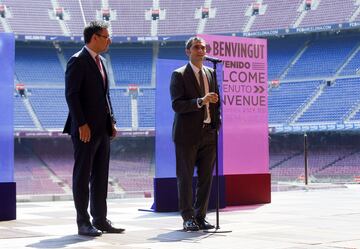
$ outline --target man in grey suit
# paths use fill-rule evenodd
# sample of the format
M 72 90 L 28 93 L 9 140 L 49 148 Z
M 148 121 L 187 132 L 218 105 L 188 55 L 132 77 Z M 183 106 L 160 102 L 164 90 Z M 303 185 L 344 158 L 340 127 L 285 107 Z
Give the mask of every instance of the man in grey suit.
M 172 107 L 175 113 L 174 117 L 172 137 L 175 145 L 176 161 L 176 169 L 179 203 L 179 208 L 183 221 L 183 227 L 185 231 L 195 231 L 215 228 L 215 227 L 205 220 L 208 204 L 212 180 L 213 167 L 216 155 L 216 141 L 215 136 L 220 124 L 220 117 L 219 92 L 215 82 L 214 73 L 212 69 L 203 65 L 204 56 L 206 55 L 206 45 L 204 39 L 197 37 L 192 37 L 187 41 L 185 51 L 190 60 L 188 64 L 175 70 L 172 75 L 170 87 L 170 91 L 172 103 Z M 195 166 L 197 166 L 197 171 L 198 179 L 196 187 L 195 203 L 192 198 L 193 192 L 192 183 Z
M 115 120 L 113 113 L 109 92 L 109 83 L 108 79 L 105 59 L 99 55 L 101 53 L 107 51 L 111 41 L 108 30 L 108 25 L 104 22 L 93 21 L 84 28 L 84 36 L 85 46 L 77 53 L 72 56 L 68 62 L 65 75 L 65 94 L 69 110 L 69 114 L 63 132 L 71 135 L 74 149 L 74 157 L 75 161 L 73 171 L 73 195 L 77 216 L 78 234 L 89 236 L 100 236 L 102 232 L 113 233 L 122 233 L 124 229 L 113 227 L 107 217 L 107 203 L 108 179 L 110 148 L 110 139 L 116 136 Z M 90 217 L 87 210 L 89 203 L 90 197 L 90 212 L 93 219 L 90 224 Z

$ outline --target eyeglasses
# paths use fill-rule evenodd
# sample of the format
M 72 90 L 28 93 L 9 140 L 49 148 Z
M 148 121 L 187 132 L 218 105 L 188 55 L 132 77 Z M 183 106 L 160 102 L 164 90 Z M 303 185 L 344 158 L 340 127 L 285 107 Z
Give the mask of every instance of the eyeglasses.
M 98 36 L 99 36 L 108 40 L 109 39 L 111 39 L 111 36 L 106 36 L 96 33 L 94 33 Z

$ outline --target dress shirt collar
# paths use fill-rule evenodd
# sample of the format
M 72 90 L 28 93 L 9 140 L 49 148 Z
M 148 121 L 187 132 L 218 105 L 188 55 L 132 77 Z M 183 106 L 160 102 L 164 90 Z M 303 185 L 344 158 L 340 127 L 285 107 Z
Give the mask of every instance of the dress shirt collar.
M 202 70 L 203 72 L 203 67 L 201 68 L 197 68 L 199 67 L 195 66 L 190 60 L 189 63 L 193 70 L 196 76 L 197 74 L 198 76 L 199 71 L 201 71 Z
M 92 58 L 96 61 L 95 57 L 98 55 L 98 54 L 89 48 L 85 45 L 85 49 L 89 52 Z

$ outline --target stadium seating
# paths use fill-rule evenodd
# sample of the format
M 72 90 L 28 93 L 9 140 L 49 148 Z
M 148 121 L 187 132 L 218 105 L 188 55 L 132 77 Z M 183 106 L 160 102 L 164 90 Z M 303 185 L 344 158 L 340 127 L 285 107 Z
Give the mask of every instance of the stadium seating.
M 224 33 L 225 29 L 229 33 L 242 32 L 243 29 L 249 17 L 245 16 L 246 8 L 250 6 L 254 1 L 250 0 L 243 1 L 231 0 L 212 0 L 212 7 L 216 9 L 216 17 L 212 19 L 208 19 L 205 28 L 204 33 Z
M 111 59 L 114 73 L 115 83 L 120 86 L 126 86 L 129 84 L 150 85 L 151 81 L 152 59 L 152 47 L 148 46 L 142 46 L 136 45 L 134 46 L 112 46 L 109 52 Z
M 358 166 L 359 158 L 359 152 L 355 152 L 349 148 L 331 148 L 317 149 L 313 149 L 309 152 L 308 159 L 308 174 L 313 182 L 331 181 L 334 182 L 341 180 L 342 181 L 353 181 L 355 176 L 360 176 L 360 170 Z M 304 171 L 304 156 L 302 151 L 293 151 L 285 149 L 281 152 L 270 152 L 270 167 L 273 181 L 303 181 Z
M 265 0 L 261 2 L 263 6 L 266 6 L 266 11 L 264 15 L 260 15 L 256 16 L 254 23 L 252 26 L 250 31 L 269 30 L 274 30 L 282 28 L 284 29 L 288 28 L 292 26 L 299 15 L 297 9 L 299 5 L 299 1 L 277 0 L 278 1 L 270 0 Z
M 158 35 L 173 35 L 194 34 L 197 32 L 197 28 L 198 20 L 195 19 L 195 9 L 201 7 L 202 3 L 198 1 L 194 0 L 186 1 L 185 5 L 183 1 L 160 0 L 160 8 L 166 10 L 166 20 L 159 20 L 158 23 Z M 183 20 L 180 23 L 179 20 Z
M 360 111 L 358 111 L 355 116 L 350 120 L 352 121 L 360 121 Z
M 138 113 L 139 127 L 142 128 L 154 128 L 155 126 L 155 117 L 154 119 L 155 113 L 155 89 L 143 89 L 142 91 L 142 95 L 138 97 Z
M 52 88 L 31 88 L 31 95 L 28 96 L 33 108 L 43 127 L 47 130 L 61 130 L 64 126 L 68 113 L 68 109 L 66 103 L 65 97 L 64 88 L 60 89 Z
M 65 19 L 64 23 L 65 22 L 70 32 L 70 35 L 78 35 L 76 36 L 82 35 L 83 31 L 84 23 L 84 21 L 82 13 L 81 8 L 78 1 L 64 0 L 58 0 L 58 3 L 61 8 L 62 6 L 69 16 L 69 20 Z M 89 19 L 87 20 L 91 20 L 95 18 L 95 13 L 91 11 L 87 11 L 83 13 L 85 14 L 86 13 L 85 21 L 88 17 Z M 85 8 L 87 5 L 85 1 L 84 4 L 83 2 Z
M 44 129 L 49 130 L 61 130 L 64 126 L 68 113 L 68 110 L 65 98 L 64 88 L 59 89 L 55 88 L 33 88 L 29 90 L 31 92 L 28 96 L 34 110 L 42 125 Z M 130 97 L 126 95 L 126 90 L 122 89 L 111 89 L 110 95 L 112 99 L 114 114 L 117 119 L 117 126 L 120 128 L 127 128 L 131 127 L 131 120 Z M 15 124 L 17 129 L 21 129 L 21 125 Z
M 29 145 L 25 140 L 21 143 L 15 143 L 15 160 L 14 164 L 15 174 L 15 179 L 17 183 L 17 195 L 31 194 L 35 195 L 42 194 L 63 194 L 65 193 L 61 187 L 56 182 L 52 180 L 51 175 L 51 171 L 44 164 L 32 151 L 31 145 Z
M 124 1 L 108 0 L 106 5 L 100 0 L 83 1 L 61 0 L 55 1 L 53 6 L 51 0 L 35 0 L 28 4 L 22 0 L 2 0 L 12 15 L 7 20 L 11 29 L 17 34 L 28 35 L 50 35 L 57 36 L 62 35 L 81 36 L 84 24 L 96 19 L 102 19 L 102 7 L 106 6 L 110 9 L 110 24 L 112 36 L 151 36 L 152 21 L 145 18 L 145 13 L 153 8 L 153 1 L 137 0 L 135 5 L 133 1 Z M 213 34 L 243 32 L 250 18 L 246 13 L 256 1 L 250 0 L 243 1 L 229 0 L 212 0 L 210 6 L 206 6 L 201 2 L 194 0 L 181 0 L 177 1 L 165 0 L 159 0 L 158 7 L 165 12 L 165 20 L 157 20 L 158 26 L 157 35 L 167 36 L 172 35 L 187 35 L 196 33 L 200 20 L 195 18 L 195 13 L 202 7 L 210 7 L 215 13 L 215 18 L 206 19 L 204 33 Z M 250 30 L 251 32 L 292 28 L 300 13 L 302 1 L 272 0 L 263 0 L 262 5 L 265 10 L 264 14 L 256 16 Z M 298 27 L 304 27 L 347 23 L 357 7 L 354 0 L 345 0 L 340 3 L 336 0 L 319 1 L 317 8 L 307 11 Z M 55 18 L 53 12 L 55 6 L 64 8 L 64 22 L 69 34 L 61 28 L 59 21 Z M 355 21 L 360 19 L 358 15 Z
M 111 100 L 115 117 L 117 121 L 116 127 L 121 128 L 130 128 L 132 125 L 132 120 L 131 116 L 132 114 L 131 109 L 130 96 L 127 94 L 125 89 L 111 89 L 110 92 Z
M 64 80 L 64 71 L 57 56 L 57 52 L 51 43 L 33 43 L 29 44 L 23 43 L 18 43 L 16 47 L 15 62 L 15 68 L 17 80 L 23 83 L 40 84 L 51 84 L 55 83 L 59 84 L 63 84 Z
M 55 35 L 53 36 L 64 35 L 57 20 L 55 18 L 54 20 L 50 19 L 49 11 L 53 10 L 52 6 L 51 1 L 37 0 L 32 0 L 31 3 L 24 1 L 2 0 L 2 3 L 6 5 L 8 9 L 10 9 L 11 14 L 11 18 L 7 18 L 8 23 L 15 34 L 32 35 L 42 36 L 47 35 Z
M 17 184 L 17 195 L 30 195 L 63 194 L 71 195 L 72 181 L 73 155 L 71 139 L 67 138 L 54 139 L 52 138 L 46 138 L 42 139 L 26 139 L 21 142 L 15 141 L 15 177 Z M 132 143 L 116 140 L 111 143 L 112 149 L 110 164 L 109 183 L 109 192 L 122 192 L 127 194 L 136 193 L 141 193 L 143 197 L 145 192 L 152 192 L 152 184 L 154 171 L 151 153 L 150 143 Z
M 360 70 L 360 52 L 359 50 L 356 54 L 350 61 L 346 66 L 341 72 L 341 75 L 350 75 L 354 76 L 360 73 L 359 68 Z
M 326 87 L 323 93 L 319 97 L 299 119 L 297 122 L 342 122 L 343 120 L 350 111 L 360 100 L 360 86 L 358 78 L 351 78 L 347 79 L 338 79 L 332 86 Z
M 15 130 L 21 131 L 22 130 L 35 130 L 36 128 L 33 122 L 29 113 L 25 107 L 22 99 L 19 95 L 15 95 L 14 100 L 14 124 Z
M 325 168 L 318 173 L 322 175 L 322 176 L 326 178 L 337 179 L 344 181 L 351 179 L 355 180 L 354 178 L 360 176 L 360 166 L 359 168 L 360 155 L 359 151 L 356 152 L 349 150 L 348 155 L 335 163 L 329 167 Z
M 150 36 L 151 32 L 151 20 L 145 20 L 145 11 L 152 9 L 152 1 L 142 0 L 137 0 L 136 3 L 132 1 L 131 2 L 125 1 L 109 0 L 109 4 L 110 8 L 117 11 L 117 20 L 111 21 L 111 25 L 113 33 L 113 35 L 132 36 Z
M 159 48 L 159 53 L 158 58 L 161 59 L 169 59 L 184 60 L 188 60 L 188 58 L 186 54 L 185 53 L 185 42 L 181 42 L 179 43 L 161 44 Z
M 296 112 L 296 110 L 306 103 L 307 100 L 312 96 L 319 86 L 320 82 L 318 81 L 310 81 L 308 82 L 301 82 L 283 83 L 277 88 L 271 88 L 269 91 L 269 99 L 268 103 L 269 109 L 269 123 L 285 123 L 289 122 L 289 118 Z
M 274 80 L 279 79 L 282 73 L 286 70 L 290 63 L 294 58 L 298 51 L 303 47 L 306 42 L 306 37 L 290 37 L 286 39 L 268 39 L 268 80 Z
M 344 64 L 357 42 L 358 36 L 347 36 L 312 39 L 306 36 L 285 38 L 269 39 L 268 44 L 269 80 L 279 79 L 289 66 L 298 52 L 306 42 L 310 42 L 310 46 L 290 69 L 278 88 L 270 88 L 269 93 L 269 124 L 286 124 L 290 119 L 309 99 L 315 92 L 320 83 L 327 77 L 333 76 L 340 65 Z M 50 85 L 56 85 L 57 89 L 50 89 L 48 94 L 45 90 L 35 90 L 29 97 L 34 109 L 45 129 L 61 129 L 66 116 L 67 109 L 61 89 L 64 85 L 64 73 L 53 45 L 46 43 L 31 43 L 27 44 L 19 42 L 16 47 L 17 51 L 16 64 L 16 74 L 19 80 L 31 86 L 35 84 L 38 89 L 42 84 L 46 88 Z M 130 84 L 134 83 L 140 86 L 149 86 L 151 82 L 152 58 L 152 47 L 148 45 L 136 44 L 114 44 L 109 51 L 115 80 L 118 86 L 126 87 Z M 352 91 L 359 89 L 356 85 L 357 79 L 354 71 L 360 56 L 356 54 L 342 71 L 353 77 L 352 79 L 338 79 L 332 87 L 326 87 L 321 95 L 297 121 L 299 123 L 320 122 L 325 121 L 342 122 L 344 118 L 355 106 L 358 102 L 357 95 L 338 97 L 339 101 L 346 104 L 336 108 L 340 110 L 335 116 L 324 112 L 333 113 L 335 109 L 333 98 L 337 95 L 337 91 L 343 91 L 338 87 L 341 85 L 353 87 Z M 122 89 L 112 90 L 114 111 L 119 122 L 118 127 L 132 127 L 130 99 L 123 87 Z M 147 128 L 154 127 L 154 112 L 152 98 L 155 89 L 144 89 L 143 94 L 138 97 L 139 113 L 139 127 Z M 177 42 L 160 45 L 158 58 L 171 59 L 188 59 L 184 52 L 183 42 Z M 83 46 L 82 44 L 61 42 L 60 51 L 66 60 Z M 53 117 L 58 120 L 46 120 L 50 113 L 60 113 L 65 114 Z M 303 79 L 310 78 L 323 80 L 298 81 L 294 82 L 298 78 Z M 54 95 L 62 103 L 48 101 Z M 41 108 L 44 103 L 53 103 L 53 110 L 49 104 L 47 108 Z M 16 129 L 30 125 L 16 123 Z M 145 109 L 145 103 L 151 103 L 150 109 Z M 359 113 L 350 120 L 359 120 Z M 32 57 L 32 52 L 36 50 L 37 58 Z M 16 117 L 25 116 L 16 114 Z M 317 64 L 321 61 L 321 67 Z M 50 69 L 44 71 L 45 67 Z
M 184 51 L 184 40 L 200 31 L 205 34 L 228 34 L 242 32 L 251 19 L 250 32 L 284 29 L 277 37 L 268 37 L 268 80 L 280 80 L 279 87 L 269 87 L 269 125 L 306 125 L 330 123 L 339 124 L 360 123 L 360 91 L 359 78 L 360 52 L 354 53 L 359 46 L 359 36 L 356 29 L 349 32 L 337 32 L 285 35 L 301 14 L 298 10 L 303 1 L 273 0 L 262 0 L 262 7 L 267 8 L 264 14 L 251 18 L 246 12 L 256 0 L 219 0 L 205 1 L 185 0 L 136 1 L 100 0 L 83 1 L 61 0 L 35 0 L 30 3 L 20 0 L 0 0 L 7 5 L 11 15 L 6 21 L 15 34 L 42 38 L 46 35 L 55 37 L 54 42 L 16 41 L 15 79 L 27 88 L 27 99 L 14 95 L 14 115 L 15 131 L 38 131 L 29 110 L 31 106 L 44 131 L 62 131 L 68 111 L 64 95 L 64 62 L 83 47 L 83 42 L 57 40 L 57 35 L 69 40 L 74 36 L 82 36 L 83 26 L 91 20 L 101 19 L 101 8 L 108 3 L 111 12 L 110 33 L 116 38 L 105 56 L 110 58 L 115 85 L 111 85 L 110 93 L 118 130 L 152 130 L 155 126 L 155 90 L 153 71 L 157 59 L 172 59 L 189 60 Z M 30 143 L 21 137 L 15 144 L 15 177 L 19 194 L 69 194 L 73 158 L 70 138 L 43 139 L 36 138 Z M 143 141 L 126 143 L 112 141 L 111 167 L 109 192 L 151 192 L 154 173 L 153 145 L 142 145 Z M 311 148 L 309 152 L 309 173 L 314 181 L 351 181 L 360 174 L 359 164 L 360 152 L 353 148 L 341 147 Z M 355 0 L 320 0 L 317 9 L 307 11 L 298 28 L 317 26 L 348 23 L 351 16 L 358 7 Z M 270 151 L 270 168 L 273 181 L 302 181 L 304 173 L 304 158 L 302 149 L 286 148 L 278 151 Z M 165 20 L 146 20 L 145 15 L 153 6 L 153 2 L 158 3 L 165 16 Z M 65 18 L 63 22 L 69 33 L 62 29 L 59 20 L 51 19 L 54 2 L 65 9 Z M 203 20 L 197 18 L 195 14 L 205 4 L 211 4 L 211 11 L 216 17 Z M 156 27 L 154 39 L 165 36 L 154 42 L 116 42 L 117 37 L 143 40 L 143 36 L 150 36 Z M 136 98 L 137 110 L 127 90 L 129 84 L 139 85 L 139 94 Z M 325 85 L 328 80 L 330 85 L 319 91 L 319 87 Z M 200 22 L 204 24 L 203 30 L 199 29 Z M 136 116 L 139 125 L 134 128 Z M 0 23 L 0 33 L 5 28 Z M 28 100 L 30 104 L 25 106 L 24 100 Z M 160 52 L 156 56 L 157 44 Z M 302 115 L 294 120 L 297 113 Z M 314 99 L 315 92 L 320 94 Z M 359 15 L 354 21 L 360 21 Z M 356 111 L 355 116 L 348 116 Z
M 336 72 L 350 54 L 350 52 L 354 49 L 357 42 L 357 38 L 353 37 L 338 37 L 325 37 L 318 40 L 313 41 L 295 64 L 291 66 L 289 71 L 285 78 L 286 79 L 301 79 L 308 78 L 325 77 L 330 77 L 334 76 Z
M 76 53 L 81 50 L 84 44 L 74 43 L 67 43 L 62 42 L 60 45 L 61 49 L 66 61 L 70 59 L 70 57 Z
M 347 22 L 352 14 L 355 10 L 357 6 L 355 6 L 355 1 L 347 0 L 340 2 L 336 0 L 327 0 L 325 1 L 319 1 L 319 4 L 316 10 L 309 10 L 302 21 L 299 27 L 302 27 L 318 25 L 322 25 Z

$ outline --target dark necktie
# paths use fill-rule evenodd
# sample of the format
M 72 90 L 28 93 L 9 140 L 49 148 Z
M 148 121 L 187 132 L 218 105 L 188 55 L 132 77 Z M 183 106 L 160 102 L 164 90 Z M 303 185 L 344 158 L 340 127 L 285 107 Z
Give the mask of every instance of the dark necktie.
M 100 55 L 96 55 L 95 57 L 96 63 L 102 76 L 103 80 L 104 87 L 106 88 L 106 80 L 105 76 L 106 78 L 104 71 L 103 73 L 102 67 L 99 56 Z M 108 94 L 105 95 L 106 101 L 106 111 L 108 114 L 109 112 L 111 116 L 112 115 L 112 111 L 110 107 L 109 99 L 108 98 Z
M 199 71 L 199 76 L 201 95 L 204 96 L 205 96 L 205 85 L 203 75 L 202 70 Z
M 102 70 L 102 66 L 100 60 L 99 55 L 96 55 L 95 57 L 96 63 L 102 76 L 103 80 L 104 88 L 106 84 L 106 81 L 105 76 L 106 78 L 104 71 Z
M 201 70 L 199 71 L 199 75 L 200 87 L 202 96 L 205 96 L 205 85 L 203 75 L 203 71 Z M 208 119 L 207 118 L 207 107 L 205 104 L 205 111 L 204 120 Z

